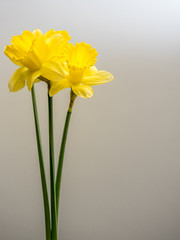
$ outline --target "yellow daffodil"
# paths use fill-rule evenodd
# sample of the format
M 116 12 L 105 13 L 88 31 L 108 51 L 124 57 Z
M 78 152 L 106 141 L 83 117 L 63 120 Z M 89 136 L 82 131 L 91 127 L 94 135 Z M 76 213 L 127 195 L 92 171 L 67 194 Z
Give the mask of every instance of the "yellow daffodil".
M 113 77 L 111 73 L 104 71 L 98 71 L 96 67 L 94 66 L 97 59 L 96 60 L 97 53 L 95 48 L 91 49 L 91 45 L 81 42 L 83 43 L 76 43 L 75 46 L 73 44 L 69 44 L 65 51 L 66 63 L 61 64 L 61 67 L 59 67 L 59 75 L 58 77 L 59 81 L 55 81 L 51 82 L 51 87 L 49 93 L 50 97 L 54 95 L 61 90 L 65 88 L 71 88 L 74 93 L 79 96 L 85 98 L 89 98 L 93 96 L 93 90 L 91 86 L 102 84 L 113 80 Z M 63 68 L 63 74 L 62 71 L 62 66 Z
M 12 45 L 7 45 L 4 50 L 4 52 L 10 59 L 15 64 L 21 66 L 14 73 L 11 77 L 8 85 L 10 91 L 14 92 L 18 91 L 24 87 L 26 82 L 29 90 L 31 90 L 33 83 L 39 81 L 38 77 L 42 76 L 45 78 L 53 80 L 57 79 L 57 75 L 61 74 L 59 67 L 59 63 L 66 61 L 63 56 L 62 51 L 64 47 L 68 42 L 70 38 L 69 34 L 65 31 L 57 31 L 51 30 L 44 35 L 38 28 L 32 32 L 28 31 L 23 31 L 22 35 L 14 36 L 11 40 Z

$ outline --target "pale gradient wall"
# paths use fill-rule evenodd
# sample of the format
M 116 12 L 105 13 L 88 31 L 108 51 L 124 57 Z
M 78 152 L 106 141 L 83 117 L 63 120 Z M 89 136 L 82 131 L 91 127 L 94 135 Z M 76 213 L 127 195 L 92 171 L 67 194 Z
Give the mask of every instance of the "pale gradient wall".
M 18 34 L 24 30 L 32 30 L 39 27 L 44 33 L 53 27 L 55 30 L 66 29 L 72 37 L 72 43 L 84 41 L 95 47 L 99 53 L 97 67 L 112 72 L 115 78 L 112 83 L 100 86 L 94 87 L 94 98 L 87 100 L 78 98 L 74 108 L 67 144 L 64 167 L 60 208 L 59 240 L 180 240 L 180 234 L 180 55 L 180 0 L 77 0 L 46 1 L 0 0 L 0 16 L 1 36 L 0 40 L 1 82 L 0 107 L 1 111 L 0 126 L 0 240 L 44 240 L 44 227 L 42 197 L 33 118 L 31 100 L 31 96 L 26 88 L 16 94 L 9 93 L 7 86 L 10 76 L 17 67 L 10 62 L 3 54 L 3 47 L 10 42 L 11 37 Z M 57 157 L 67 107 L 69 99 L 69 90 L 66 90 L 54 97 L 55 119 L 55 151 Z M 43 142 L 46 169 L 48 169 L 47 110 L 46 85 L 40 84 L 36 86 Z

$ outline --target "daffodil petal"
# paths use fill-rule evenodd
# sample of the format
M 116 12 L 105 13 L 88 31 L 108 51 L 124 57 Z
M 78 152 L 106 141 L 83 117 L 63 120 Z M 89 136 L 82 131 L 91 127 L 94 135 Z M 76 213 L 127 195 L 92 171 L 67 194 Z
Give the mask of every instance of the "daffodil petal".
M 61 80 L 65 77 L 64 72 L 63 66 L 60 63 L 56 62 L 46 62 L 42 65 L 41 70 L 41 75 L 45 78 L 51 81 L 56 81 Z
M 82 84 L 75 84 L 77 85 L 73 85 L 72 88 L 73 92 L 80 97 L 87 98 L 91 98 L 93 95 L 93 89 L 89 86 Z
M 66 88 L 70 88 L 71 86 L 71 84 L 69 80 L 67 79 L 62 79 L 64 80 L 56 81 L 52 82 L 52 83 L 51 87 L 49 91 L 49 95 L 52 97 L 53 96 L 60 91 Z
M 19 68 L 14 72 L 9 81 L 8 85 L 10 92 L 16 92 L 22 89 L 25 85 L 25 81 L 27 77 L 27 75 L 28 69 L 25 67 L 21 67 Z
M 87 75 L 83 77 L 82 82 L 87 85 L 92 86 L 107 83 L 105 82 L 109 82 L 113 80 L 113 75 L 111 73 L 104 71 L 95 71 L 97 72 L 93 71 L 95 72 L 91 72 L 89 76 Z
M 52 29 L 45 34 L 45 38 L 49 48 L 49 54 L 51 54 L 52 58 L 57 57 L 61 62 L 65 60 L 64 56 L 62 54 L 62 49 L 67 43 L 71 38 L 68 33 L 68 32 L 64 30 L 62 31 L 55 31 Z
M 61 37 L 65 38 L 66 41 L 67 39 L 67 41 L 71 39 L 71 38 L 68 33 L 68 32 L 64 30 L 60 31 L 55 31 L 52 29 L 48 31 L 45 35 L 47 42 L 51 41 L 51 37 L 55 35 L 56 34 L 60 35 L 58 36 Z
M 27 78 L 27 86 L 29 91 L 31 91 L 31 89 L 33 85 L 33 84 L 41 74 L 41 72 L 39 71 L 33 71 L 35 72 L 28 71 Z
M 90 70 L 88 71 L 92 73 L 99 71 L 98 70 L 96 66 L 94 66 L 90 67 L 90 68 L 85 71 L 85 73 L 88 72 L 87 70 Z

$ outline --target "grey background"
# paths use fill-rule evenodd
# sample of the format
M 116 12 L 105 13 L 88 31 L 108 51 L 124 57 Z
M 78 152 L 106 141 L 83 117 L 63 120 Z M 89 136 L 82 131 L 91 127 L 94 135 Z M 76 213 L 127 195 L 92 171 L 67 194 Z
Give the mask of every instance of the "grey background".
M 67 144 L 67 150 L 65 156 L 60 207 L 59 240 L 180 240 L 180 234 L 180 93 L 180 0 L 94 0 L 88 1 L 78 0 L 46 1 L 0 0 L 0 24 L 1 32 L 0 49 L 1 73 L 0 104 L 1 113 L 0 126 L 0 240 L 45 240 L 42 197 L 31 100 L 31 95 L 26 88 L 15 94 L 9 93 L 7 85 L 11 75 L 17 67 L 10 62 L 3 53 L 3 47 L 10 42 L 11 36 L 19 34 L 24 30 L 33 30 L 39 27 L 44 33 L 52 28 L 56 30 L 66 29 L 72 37 L 72 43 L 84 41 L 91 44 L 99 52 L 97 67 L 111 72 L 115 78 L 113 82 L 100 86 L 94 87 L 94 97 L 89 100 L 78 98 L 74 108 Z M 69 89 L 57 94 L 54 98 L 55 151 L 57 160 L 62 131 L 67 107 L 69 100 Z M 48 172 L 48 134 L 46 86 L 42 83 L 36 86 L 46 168 Z

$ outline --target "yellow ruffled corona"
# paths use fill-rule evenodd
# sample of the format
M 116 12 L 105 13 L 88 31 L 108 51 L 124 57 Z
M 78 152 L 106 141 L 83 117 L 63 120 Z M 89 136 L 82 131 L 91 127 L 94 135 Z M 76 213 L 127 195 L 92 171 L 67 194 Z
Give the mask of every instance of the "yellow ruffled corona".
M 76 43 L 75 46 L 73 44 L 69 44 L 65 51 L 66 63 L 62 64 L 63 70 L 63 74 L 58 76 L 59 81 L 51 82 L 51 87 L 49 93 L 50 96 L 53 96 L 61 90 L 67 88 L 71 88 L 74 93 L 79 96 L 85 98 L 91 98 L 93 95 L 93 90 L 91 86 L 102 84 L 113 80 L 113 77 L 111 73 L 104 71 L 98 71 L 96 67 L 94 66 L 96 61 L 97 53 L 95 48 L 91 49 L 91 45 L 81 42 L 83 43 Z
M 8 85 L 11 92 L 16 92 L 24 87 L 26 82 L 29 90 L 31 90 L 33 83 L 39 81 L 38 77 L 42 76 L 53 81 L 54 80 L 61 75 L 61 70 L 59 67 L 59 63 L 66 61 L 62 53 L 63 49 L 70 39 L 69 34 L 65 31 L 57 31 L 51 30 L 44 35 L 38 28 L 32 32 L 28 31 L 23 31 L 22 35 L 14 36 L 11 40 L 12 45 L 7 45 L 4 50 L 4 52 L 10 59 L 15 64 L 21 66 L 14 73 L 11 77 Z

